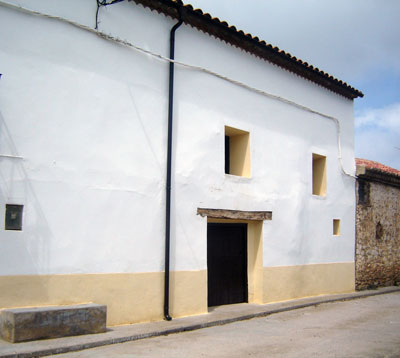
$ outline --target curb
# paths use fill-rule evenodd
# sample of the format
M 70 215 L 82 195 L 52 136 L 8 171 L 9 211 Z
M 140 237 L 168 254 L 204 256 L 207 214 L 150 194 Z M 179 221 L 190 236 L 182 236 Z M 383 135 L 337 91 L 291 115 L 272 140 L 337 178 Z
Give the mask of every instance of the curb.
M 324 299 L 320 297 L 316 298 L 315 301 L 284 307 L 272 309 L 267 309 L 264 311 L 248 314 L 235 316 L 231 318 L 215 320 L 197 324 L 184 324 L 179 327 L 163 329 L 141 334 L 136 334 L 115 338 L 108 338 L 86 343 L 64 345 L 64 346 L 33 350 L 29 352 L 17 352 L 2 354 L 0 352 L 0 358 L 28 358 L 41 357 L 58 354 L 74 352 L 103 346 L 134 341 L 142 339 L 197 330 L 205 328 L 219 326 L 255 318 L 265 317 L 270 315 L 324 304 L 342 301 L 348 301 L 356 299 L 369 297 L 397 292 L 400 292 L 400 288 L 392 287 L 384 290 L 372 291 L 365 291 L 353 293 L 348 296 L 342 296 Z

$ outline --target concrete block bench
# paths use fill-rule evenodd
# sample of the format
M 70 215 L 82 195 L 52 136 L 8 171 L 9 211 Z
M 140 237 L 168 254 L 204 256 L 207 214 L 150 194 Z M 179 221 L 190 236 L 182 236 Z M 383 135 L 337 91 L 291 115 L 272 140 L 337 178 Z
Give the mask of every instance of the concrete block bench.
M 0 336 L 5 340 L 13 343 L 48 338 L 52 338 L 77 335 L 99 333 L 106 331 L 106 313 L 107 309 L 105 305 L 93 304 L 83 304 L 80 305 L 40 307 L 18 308 L 5 309 L 0 311 Z

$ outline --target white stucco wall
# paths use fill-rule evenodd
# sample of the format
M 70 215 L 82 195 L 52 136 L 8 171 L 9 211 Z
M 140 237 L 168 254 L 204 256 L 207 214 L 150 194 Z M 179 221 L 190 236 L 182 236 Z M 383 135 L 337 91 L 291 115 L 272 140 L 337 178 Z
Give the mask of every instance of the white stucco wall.
M 5 203 L 24 204 L 23 232 L 0 230 L 0 275 L 132 272 L 162 271 L 164 251 L 165 172 L 168 80 L 168 64 L 59 21 L 23 13 L 0 6 L 0 30 L 9 35 L 0 37 L 0 127 L 0 154 L 20 155 L 23 159 L 0 157 L 0 218 L 4 218 Z M 206 219 L 196 215 L 197 207 L 273 211 L 273 220 L 264 223 L 264 266 L 277 266 L 354 261 L 354 180 L 342 174 L 338 161 L 336 128 L 333 121 L 266 97 L 207 74 L 176 66 L 171 270 L 198 270 L 206 268 Z M 339 119 L 342 129 L 343 162 L 347 171 L 354 172 L 353 133 L 353 103 L 347 99 L 187 26 L 183 26 L 177 32 L 176 60 L 207 68 Z M 100 30 L 167 57 L 169 31 L 175 21 L 132 3 L 120 3 L 100 10 Z M 251 179 L 224 175 L 224 124 L 249 131 L 251 147 Z M 18 4 L 94 27 L 95 1 L 75 1 L 62 4 L 49 0 L 34 1 L 19 0 Z M 326 155 L 328 166 L 328 187 L 326 198 L 311 195 L 311 157 L 313 152 Z M 341 237 L 332 236 L 333 218 L 341 220 Z

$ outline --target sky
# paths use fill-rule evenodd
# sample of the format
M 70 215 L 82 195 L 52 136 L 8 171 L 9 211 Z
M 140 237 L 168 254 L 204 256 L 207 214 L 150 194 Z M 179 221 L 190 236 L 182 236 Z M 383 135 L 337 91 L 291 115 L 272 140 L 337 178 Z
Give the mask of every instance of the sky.
M 376 161 L 400 170 L 400 0 L 184 0 L 185 4 L 189 3 L 218 18 L 279 48 L 351 85 L 364 93 L 364 97 L 354 100 L 355 118 L 355 156 Z

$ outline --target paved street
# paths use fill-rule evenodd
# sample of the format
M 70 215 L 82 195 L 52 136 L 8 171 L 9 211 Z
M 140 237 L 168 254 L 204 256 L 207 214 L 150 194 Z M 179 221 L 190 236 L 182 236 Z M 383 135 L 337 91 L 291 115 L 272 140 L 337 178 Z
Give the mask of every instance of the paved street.
M 79 352 L 53 356 L 58 358 L 97 357 L 203 357 L 278 357 L 289 358 L 316 357 L 325 358 L 334 357 L 369 358 L 400 358 L 400 292 L 342 302 L 330 303 L 272 315 L 265 317 L 189 332 L 102 347 Z

